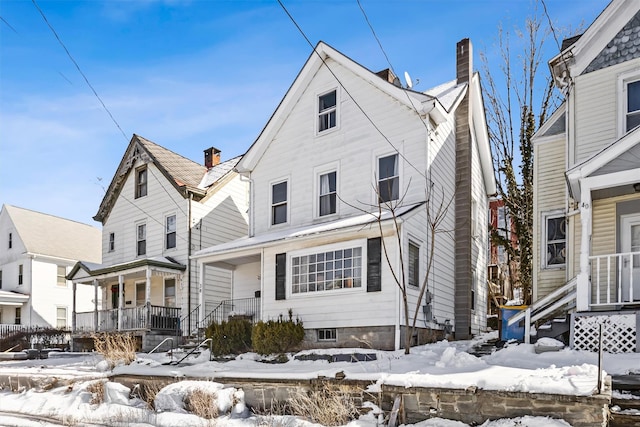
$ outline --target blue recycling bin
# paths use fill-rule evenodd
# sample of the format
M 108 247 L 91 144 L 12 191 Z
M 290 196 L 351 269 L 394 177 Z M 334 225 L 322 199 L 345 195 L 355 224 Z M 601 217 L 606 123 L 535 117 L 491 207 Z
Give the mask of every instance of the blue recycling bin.
M 501 323 L 500 338 L 502 341 L 517 340 L 523 342 L 525 330 L 524 321 L 518 322 L 508 327 L 508 321 L 510 318 L 529 306 L 523 305 L 519 306 L 500 306 L 501 314 Z

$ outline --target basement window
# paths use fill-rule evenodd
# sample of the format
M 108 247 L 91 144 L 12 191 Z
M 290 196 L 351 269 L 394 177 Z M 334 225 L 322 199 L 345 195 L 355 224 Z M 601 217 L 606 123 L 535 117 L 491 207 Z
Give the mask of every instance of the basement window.
M 327 329 L 318 329 L 317 332 L 317 340 L 320 342 L 325 342 L 329 341 L 334 342 L 337 340 L 337 332 L 335 328 L 329 328 Z

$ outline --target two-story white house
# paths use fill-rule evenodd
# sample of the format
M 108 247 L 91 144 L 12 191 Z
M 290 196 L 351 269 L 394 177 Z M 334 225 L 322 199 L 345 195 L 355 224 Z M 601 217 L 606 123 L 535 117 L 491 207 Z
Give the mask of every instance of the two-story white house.
M 606 351 L 639 351 L 638 330 L 640 321 L 640 134 L 640 2 L 633 0 L 613 0 L 583 34 L 564 41 L 561 52 L 548 62 L 555 82 L 564 94 L 564 103 L 537 132 L 534 139 L 534 279 L 531 324 L 560 309 L 572 314 L 571 339 L 574 348 L 594 350 L 598 348 L 599 324 L 603 324 Z
M 234 239 L 247 234 L 248 186 L 233 169 L 240 157 L 221 162 L 219 149 L 211 148 L 204 150 L 204 163 L 197 163 L 137 135 L 133 135 L 94 218 L 102 224 L 102 263 L 78 262 L 68 276 L 75 284 L 92 284 L 97 303 L 89 310 L 74 309 L 74 340 L 77 348 L 84 338 L 97 331 L 133 331 L 140 337 L 142 349 L 149 350 L 164 336 L 189 335 L 197 326 L 200 312 L 206 312 L 223 299 L 205 289 L 204 296 L 200 298 L 198 271 L 188 257 L 197 250 Z M 230 276 L 227 270 L 212 269 L 208 280 L 230 281 Z
M 67 329 L 71 326 L 73 298 L 73 286 L 65 277 L 76 262 L 82 258 L 95 263 L 101 262 L 101 231 L 95 227 L 70 220 L 5 204 L 0 212 L 0 338 L 8 336 L 12 332 L 34 327 Z M 85 310 L 91 310 L 93 293 L 90 287 L 80 287 L 77 291 L 77 306 Z
M 258 320 L 274 319 L 290 310 L 304 322 L 306 346 L 400 348 L 404 341 L 405 312 L 400 290 L 393 275 L 406 275 L 410 322 L 417 311 L 418 334 L 412 338 L 414 345 L 449 334 L 465 339 L 485 329 L 487 292 L 486 277 L 487 218 L 488 196 L 496 192 L 478 73 L 473 73 L 471 44 L 467 38 L 457 45 L 457 78 L 423 93 L 402 86 L 389 69 L 375 74 L 321 41 L 315 48 L 256 141 L 235 168 L 250 185 L 249 234 L 243 238 L 194 253 L 205 278 L 210 267 L 223 268 L 232 273 L 231 286 L 221 281 L 213 285 L 231 296 L 205 322 L 225 320 L 230 314 L 242 314 Z M 428 214 L 434 215 L 439 207 L 443 217 L 435 234 L 429 232 Z M 431 255 L 433 260 L 422 303 L 416 307 Z

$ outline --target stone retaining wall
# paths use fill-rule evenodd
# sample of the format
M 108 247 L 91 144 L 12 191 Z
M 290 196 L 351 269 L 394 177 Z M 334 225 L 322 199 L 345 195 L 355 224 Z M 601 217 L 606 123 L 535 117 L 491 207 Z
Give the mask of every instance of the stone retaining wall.
M 359 407 L 366 401 L 375 403 L 388 415 L 392 409 L 395 399 L 400 395 L 401 401 L 398 419 L 401 423 L 416 423 L 426 419 L 438 417 L 460 421 L 469 424 L 481 424 L 488 420 L 520 417 L 526 415 L 563 419 L 575 427 L 606 427 L 608 423 L 611 394 L 610 378 L 606 383 L 605 393 L 589 396 L 579 396 L 483 390 L 472 387 L 465 390 L 457 389 L 389 386 L 373 387 L 371 382 L 321 377 L 317 379 L 305 380 L 283 380 L 235 378 L 214 378 L 210 380 L 243 390 L 246 404 L 250 407 L 262 410 L 270 408 L 272 404 L 285 401 L 300 391 L 318 390 L 329 387 L 338 389 L 354 401 L 355 405 Z M 142 384 L 146 381 L 160 381 L 165 383 L 179 380 L 162 377 L 153 379 L 131 376 L 117 376 L 110 379 L 132 388 L 137 384 Z M 199 378 L 181 378 L 195 380 Z

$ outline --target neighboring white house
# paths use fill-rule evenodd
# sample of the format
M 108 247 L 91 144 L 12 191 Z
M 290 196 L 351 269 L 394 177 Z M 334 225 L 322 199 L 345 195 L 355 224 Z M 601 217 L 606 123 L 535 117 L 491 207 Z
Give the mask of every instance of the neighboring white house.
M 221 292 L 229 292 L 230 298 L 206 322 L 223 320 L 232 313 L 265 320 L 274 319 L 290 310 L 304 322 L 307 346 L 366 346 L 395 350 L 403 345 L 404 313 L 400 291 L 391 274 L 403 271 L 409 284 L 409 309 L 413 313 L 428 261 L 431 236 L 428 230 L 427 209 L 434 213 L 440 203 L 446 204 L 444 220 L 436 236 L 433 266 L 428 283 L 428 292 L 417 312 L 418 335 L 413 338 L 417 344 L 455 331 L 455 338 L 467 338 L 486 329 L 487 216 L 488 196 L 496 192 L 478 73 L 473 73 L 471 43 L 466 39 L 457 44 L 457 78 L 423 93 L 402 86 L 390 70 L 374 73 L 320 41 L 267 124 L 235 169 L 251 184 L 248 237 L 204 249 L 194 254 L 206 278 L 211 267 L 225 268 L 232 273 L 232 284 L 216 283 Z M 392 218 L 387 204 L 395 205 L 396 219 Z M 249 307 L 247 302 L 255 301 L 259 311 Z
M 102 223 L 102 264 L 78 262 L 69 276 L 75 283 L 93 284 L 96 294 L 104 303 L 87 310 L 76 309 L 74 327 L 76 344 L 82 342 L 81 337 L 96 331 L 135 331 L 142 339 L 142 349 L 150 349 L 161 335 L 191 334 L 201 313 L 205 313 L 224 298 L 205 291 L 203 300 L 199 298 L 197 269 L 192 268 L 188 257 L 196 250 L 237 238 L 247 233 L 247 207 L 248 186 L 233 169 L 237 164 L 239 157 L 220 163 L 220 152 L 214 148 L 204 149 L 204 165 L 185 158 L 138 135 L 134 135 L 122 158 L 94 219 Z M 213 270 L 207 280 L 230 281 L 230 276 L 226 270 Z
M 101 262 L 101 232 L 97 228 L 70 220 L 9 205 L 3 205 L 0 215 L 0 331 L 7 333 L 17 328 L 7 326 L 67 328 L 71 325 L 73 298 L 73 286 L 65 277 L 76 262 L 81 259 L 96 263 Z M 93 293 L 90 287 L 81 287 L 77 293 L 77 306 L 85 310 L 91 309 L 93 305 Z
M 534 251 L 533 322 L 561 309 L 573 313 L 571 336 L 574 347 L 584 349 L 597 349 L 598 324 L 603 324 L 609 351 L 638 351 L 640 347 L 637 337 L 640 313 L 640 127 L 640 3 L 636 0 L 613 0 L 582 35 L 564 41 L 561 53 L 548 62 L 555 82 L 564 93 L 565 101 L 534 136 Z

